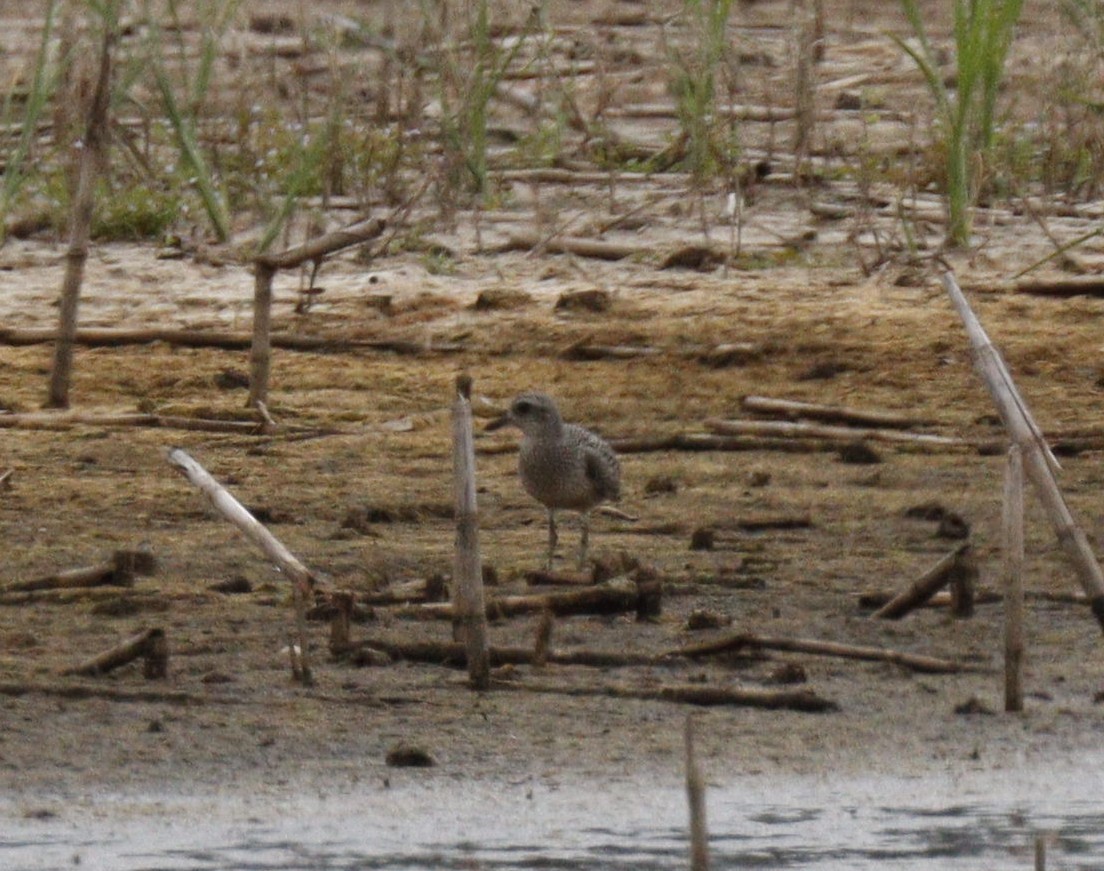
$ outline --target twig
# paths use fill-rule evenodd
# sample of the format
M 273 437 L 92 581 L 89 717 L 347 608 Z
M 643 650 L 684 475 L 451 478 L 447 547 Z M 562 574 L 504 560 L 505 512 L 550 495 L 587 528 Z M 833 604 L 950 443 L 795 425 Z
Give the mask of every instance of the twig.
M 931 568 L 892 598 L 872 614 L 873 618 L 890 619 L 899 619 L 915 609 L 922 606 L 939 590 L 951 582 L 956 575 L 966 570 L 966 562 L 971 559 L 971 547 L 967 542 L 943 557 Z

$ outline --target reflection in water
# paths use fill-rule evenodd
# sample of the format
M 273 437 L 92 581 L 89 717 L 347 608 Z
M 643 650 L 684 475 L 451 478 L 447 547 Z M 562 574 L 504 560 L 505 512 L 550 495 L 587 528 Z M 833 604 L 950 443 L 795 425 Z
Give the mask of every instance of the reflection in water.
M 13 871 L 63 868 L 166 871 L 316 869 L 422 869 L 468 871 L 480 869 L 610 869 L 686 869 L 685 802 L 681 788 L 634 785 L 518 786 L 414 782 L 392 789 L 330 798 L 248 797 L 225 794 L 202 797 L 96 797 L 73 810 L 70 801 L 36 808 L 0 802 L 0 867 Z M 1036 790 L 1037 784 L 982 783 L 972 789 L 920 781 L 856 781 L 841 784 L 795 780 L 710 789 L 707 798 L 714 867 L 824 871 L 988 871 L 1032 868 L 1035 835 L 1046 833 L 1051 867 L 1104 871 L 1104 808 L 1087 778 L 1065 778 L 1058 789 Z

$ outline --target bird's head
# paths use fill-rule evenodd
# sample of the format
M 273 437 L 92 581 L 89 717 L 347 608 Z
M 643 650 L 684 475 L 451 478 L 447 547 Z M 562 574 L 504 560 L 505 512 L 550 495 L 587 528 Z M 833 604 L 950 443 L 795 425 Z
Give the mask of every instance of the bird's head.
M 486 427 L 486 431 L 493 431 L 508 425 L 517 426 L 525 435 L 537 435 L 551 431 L 558 431 L 563 422 L 553 399 L 542 393 L 528 392 L 520 395 L 514 399 L 507 413 L 489 423 Z

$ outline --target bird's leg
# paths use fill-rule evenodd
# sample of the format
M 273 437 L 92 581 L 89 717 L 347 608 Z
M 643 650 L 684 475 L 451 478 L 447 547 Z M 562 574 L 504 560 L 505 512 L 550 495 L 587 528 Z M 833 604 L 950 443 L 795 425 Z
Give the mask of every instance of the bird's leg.
M 581 571 L 586 569 L 589 537 L 589 511 L 583 511 L 581 514 L 580 526 L 581 530 L 581 538 L 579 560 L 579 568 Z
M 556 527 L 555 512 L 551 507 L 548 511 L 549 532 L 548 541 L 547 571 L 553 571 L 553 564 L 554 554 L 558 541 L 558 536 Z

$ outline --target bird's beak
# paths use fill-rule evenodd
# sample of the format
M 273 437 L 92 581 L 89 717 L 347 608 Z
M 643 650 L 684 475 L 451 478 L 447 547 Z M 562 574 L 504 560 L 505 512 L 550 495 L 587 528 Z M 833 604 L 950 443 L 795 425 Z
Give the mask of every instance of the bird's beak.
M 508 425 L 512 422 L 509 414 L 507 413 L 493 420 L 486 425 L 484 429 L 485 432 L 490 432 L 495 431 L 503 427 Z

